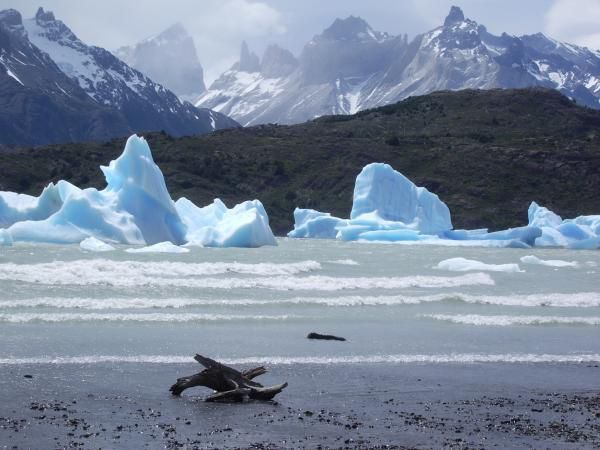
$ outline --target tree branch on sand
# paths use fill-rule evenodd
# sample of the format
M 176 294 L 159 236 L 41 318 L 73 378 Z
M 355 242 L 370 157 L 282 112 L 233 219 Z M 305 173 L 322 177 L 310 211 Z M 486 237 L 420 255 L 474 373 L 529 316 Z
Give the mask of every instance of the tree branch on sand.
M 193 358 L 206 368 L 200 372 L 190 376 L 178 378 L 176 382 L 170 388 L 172 395 L 179 396 L 186 389 L 198 386 L 203 386 L 213 389 L 215 393 L 206 398 L 206 402 L 237 402 L 251 400 L 270 400 L 284 389 L 289 384 L 285 383 L 269 387 L 265 387 L 253 379 L 267 372 L 266 367 L 258 367 L 241 372 L 204 356 L 198 354 Z

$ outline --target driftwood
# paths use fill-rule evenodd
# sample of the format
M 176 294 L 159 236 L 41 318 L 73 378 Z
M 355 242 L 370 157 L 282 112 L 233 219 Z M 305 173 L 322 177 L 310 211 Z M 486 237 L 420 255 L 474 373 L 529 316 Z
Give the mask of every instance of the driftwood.
M 265 387 L 253 379 L 267 372 L 266 367 L 258 367 L 242 372 L 236 370 L 232 368 L 206 357 L 196 354 L 194 359 L 206 368 L 195 375 L 179 378 L 170 388 L 172 395 L 179 396 L 186 389 L 198 386 L 204 386 L 213 389 L 215 393 L 206 398 L 206 402 L 225 401 L 245 401 L 249 399 L 260 400 L 270 400 L 284 389 L 289 384 L 285 383 L 269 387 Z
M 342 341 L 346 341 L 346 339 L 345 338 L 332 335 L 319 334 L 319 333 L 312 332 L 307 335 L 308 340 L 309 339 L 330 340 Z

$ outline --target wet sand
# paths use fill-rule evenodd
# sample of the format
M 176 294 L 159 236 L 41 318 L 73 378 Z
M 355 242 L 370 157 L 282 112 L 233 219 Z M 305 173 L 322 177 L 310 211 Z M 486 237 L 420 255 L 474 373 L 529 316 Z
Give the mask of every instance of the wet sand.
M 270 372 L 259 379 L 267 385 L 288 381 L 290 386 L 276 398 L 277 402 L 234 404 L 209 404 L 202 401 L 208 390 L 200 388 L 187 391 L 181 398 L 171 397 L 167 389 L 178 377 L 196 372 L 200 367 L 191 360 L 189 364 L 126 364 L 54 365 L 47 364 L 0 366 L 0 448 L 337 448 L 488 448 L 492 447 L 579 448 L 600 448 L 600 367 L 590 364 L 467 364 L 278 365 L 270 367 Z

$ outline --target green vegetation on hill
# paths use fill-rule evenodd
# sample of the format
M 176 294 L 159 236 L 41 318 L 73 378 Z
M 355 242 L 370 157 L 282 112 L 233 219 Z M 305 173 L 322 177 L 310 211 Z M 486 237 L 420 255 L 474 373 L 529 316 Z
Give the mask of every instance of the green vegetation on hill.
M 147 135 L 156 162 L 162 170 L 174 200 L 184 195 L 201 206 L 220 196 L 229 206 L 243 200 L 257 198 L 264 203 L 276 234 L 283 234 L 292 228 L 294 207 L 316 208 L 346 218 L 349 214 L 355 177 L 363 166 L 372 162 L 386 162 L 415 182 L 438 194 L 450 207 L 455 228 L 489 227 L 496 229 L 525 224 L 528 204 L 534 200 L 567 217 L 583 214 L 600 213 L 600 111 L 580 107 L 555 91 L 540 89 L 439 92 L 349 116 L 330 116 L 294 126 L 267 125 L 220 131 L 208 135 L 176 138 L 158 132 Z M 10 190 L 37 195 L 48 182 L 65 179 L 79 186 L 104 187 L 104 180 L 98 166 L 107 163 L 122 151 L 125 138 L 104 143 L 87 143 L 0 150 L 0 190 Z

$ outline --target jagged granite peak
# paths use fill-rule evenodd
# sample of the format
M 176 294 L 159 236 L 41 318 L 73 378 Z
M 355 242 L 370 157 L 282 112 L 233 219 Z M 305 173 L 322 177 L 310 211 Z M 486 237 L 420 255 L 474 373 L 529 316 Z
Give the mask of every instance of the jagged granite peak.
M 148 38 L 132 46 L 119 48 L 115 51 L 115 55 L 132 67 L 171 90 L 183 100 L 189 100 L 194 99 L 206 90 L 204 82 L 204 72 L 199 60 L 196 48 L 192 37 L 181 23 L 177 22 L 157 35 Z
M 299 63 L 298 61 L 290 51 L 273 44 L 267 47 L 260 63 L 260 73 L 267 78 L 277 78 L 286 76 L 292 73 L 297 67 Z
M 600 109 L 600 52 L 553 40 L 540 34 L 519 37 L 507 34 L 493 35 L 483 26 L 465 16 L 460 8 L 453 6 L 443 24 L 408 41 L 406 37 L 392 36 L 374 31 L 363 19 L 356 17 L 335 20 L 332 25 L 309 41 L 300 53 L 298 66 L 288 74 L 259 72 L 249 75 L 235 66 L 221 76 L 197 102 L 197 106 L 209 107 L 230 115 L 244 125 L 267 123 L 298 123 L 323 115 L 354 113 L 361 110 L 393 103 L 408 97 L 444 90 L 540 87 L 555 89 L 581 104 Z
M 4 24 L 5 26 L 10 27 L 15 27 L 22 26 L 22 17 L 20 12 L 14 9 L 8 9 L 6 10 L 0 11 L 0 22 Z
M 387 33 L 376 32 L 362 17 L 350 16 L 344 19 L 337 18 L 328 28 L 324 30 L 322 34 L 316 37 L 316 39 L 341 40 L 371 40 L 380 41 L 388 37 Z
M 237 126 L 235 122 L 226 117 L 207 111 L 199 110 L 189 103 L 180 101 L 175 94 L 125 63 L 103 48 L 87 45 L 76 36 L 66 24 L 55 18 L 52 13 L 40 9 L 34 18 L 22 21 L 31 43 L 49 55 L 65 75 L 77 82 L 87 95 L 100 105 L 113 108 L 125 117 L 129 127 L 133 131 L 163 130 L 177 136 L 209 132 L 219 128 Z
M 461 8 L 457 6 L 451 6 L 449 13 L 445 19 L 444 24 L 444 26 L 450 26 L 464 21 L 465 17 L 463 12 Z
M 259 57 L 255 53 L 250 51 L 246 41 L 243 41 L 241 45 L 239 61 L 234 65 L 235 70 L 251 73 L 260 71 L 260 64 Z

